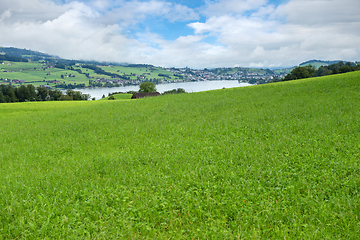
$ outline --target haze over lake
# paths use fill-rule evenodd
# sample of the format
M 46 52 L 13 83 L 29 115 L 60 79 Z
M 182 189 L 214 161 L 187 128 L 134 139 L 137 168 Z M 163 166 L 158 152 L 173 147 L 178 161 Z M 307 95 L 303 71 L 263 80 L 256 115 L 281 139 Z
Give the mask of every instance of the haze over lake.
M 252 85 L 248 83 L 242 83 L 236 80 L 224 80 L 222 81 L 212 81 L 190 82 L 174 83 L 164 84 L 160 84 L 156 85 L 158 92 L 163 93 L 164 91 L 168 91 L 173 89 L 182 88 L 187 92 L 197 92 L 211 90 L 226 88 L 243 87 Z M 93 88 L 75 89 L 76 91 L 80 91 L 85 94 L 90 94 L 91 96 L 96 98 L 96 100 L 101 99 L 103 95 L 108 96 L 109 93 L 117 92 L 138 91 L 140 86 L 126 86 L 124 87 L 102 88 Z

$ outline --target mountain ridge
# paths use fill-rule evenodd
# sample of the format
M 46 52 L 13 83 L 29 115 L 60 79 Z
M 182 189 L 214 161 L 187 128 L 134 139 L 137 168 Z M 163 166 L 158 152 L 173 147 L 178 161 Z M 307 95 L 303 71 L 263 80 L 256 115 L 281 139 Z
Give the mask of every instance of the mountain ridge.
M 114 62 L 102 61 L 83 60 L 69 59 L 64 59 L 57 56 L 42 52 L 24 48 L 24 49 L 13 47 L 0 47 L 0 55 L 5 55 L 26 58 L 30 61 L 35 61 L 44 60 L 52 62 L 66 63 L 70 63 L 75 61 L 79 63 L 102 65 L 126 66 L 133 65 L 145 65 L 143 64 L 134 64 Z M 316 66 L 314 67 L 326 66 L 337 63 L 342 61 L 347 62 L 343 60 L 323 60 L 313 59 L 300 63 L 298 66 L 305 66 L 310 64 Z M 258 68 L 259 69 L 281 70 L 283 69 L 292 69 L 297 66 L 292 67 L 281 67 L 274 69 L 268 68 L 270 67 Z M 149 64 L 152 66 L 154 65 Z

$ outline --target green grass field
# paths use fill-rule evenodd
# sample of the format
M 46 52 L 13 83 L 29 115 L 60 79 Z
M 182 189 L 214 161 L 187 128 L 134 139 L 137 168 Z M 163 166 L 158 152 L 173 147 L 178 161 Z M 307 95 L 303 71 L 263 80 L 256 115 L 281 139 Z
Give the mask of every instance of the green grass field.
M 159 78 L 164 79 L 164 77 L 158 76 L 158 74 L 163 74 L 170 75 L 168 76 L 170 77 L 165 79 L 170 80 L 180 79 L 177 77 L 173 75 L 175 74 L 172 73 L 157 67 L 150 68 L 142 67 L 132 67 L 114 66 L 112 67 L 104 66 L 101 68 L 108 72 L 119 74 L 124 74 L 128 75 L 133 74 L 141 75 L 145 73 L 150 73 L 150 75 L 143 75 L 146 77 L 150 79 L 151 78 Z M 129 77 L 132 79 L 136 79 L 138 77 L 134 76 Z
M 0 104 L 0 239 L 65 239 L 312 239 L 358 239 L 360 229 L 360 71 L 341 75 L 231 89 L 121 101 L 51 102 Z
M 46 64 L 30 62 L 29 63 L 9 62 L 4 62 L 5 64 L 0 64 L 0 77 L 4 79 L 6 78 L 11 79 L 25 80 L 26 84 L 32 84 L 35 86 L 45 85 L 44 84 L 54 87 L 56 84 L 52 83 L 48 83 L 45 81 L 52 81 L 56 80 L 62 83 L 71 84 L 82 84 L 89 85 L 89 79 L 83 74 L 78 73 L 77 71 L 67 70 L 56 68 L 49 68 L 43 69 L 40 67 L 46 67 Z M 85 73 L 89 73 L 94 79 L 99 78 L 110 78 L 109 76 L 101 75 L 94 73 L 94 71 L 89 69 L 82 69 Z M 0 84 L 6 84 L 6 82 L 0 81 Z M 14 86 L 18 86 L 20 84 L 13 84 Z M 72 75 L 76 77 L 66 77 Z M 75 67 L 76 70 L 79 67 Z M 7 70 L 9 72 L 3 72 Z M 64 78 L 61 77 L 62 74 Z
M 26 84 L 33 84 L 34 86 L 47 85 L 53 87 L 57 84 L 52 83 L 48 83 L 45 81 L 52 81 L 56 80 L 68 84 L 82 84 L 89 85 L 89 80 L 85 74 L 80 74 L 79 72 L 67 69 L 67 70 L 56 68 L 47 68 L 43 69 L 42 67 L 46 67 L 46 64 L 37 62 L 13 62 L 5 61 L 4 64 L 0 64 L 0 78 L 5 79 L 12 79 L 25 80 Z M 148 78 L 159 78 L 163 80 L 175 80 L 180 78 L 174 76 L 174 74 L 160 68 L 154 67 L 150 69 L 141 67 L 129 67 L 115 66 L 111 67 L 107 66 L 100 66 L 105 71 L 122 75 L 127 74 L 127 75 L 136 74 L 140 76 L 144 73 L 150 73 L 150 75 L 142 75 Z M 79 69 L 84 73 L 88 73 L 92 80 L 99 78 L 111 79 L 110 76 L 100 74 L 96 74 L 92 69 L 82 68 L 78 65 L 74 65 L 74 70 Z M 166 78 L 158 76 L 159 73 L 169 75 L 169 78 Z M 138 76 L 130 76 L 131 80 L 136 80 Z M 9 84 L 3 80 L 0 80 L 0 84 Z M 76 77 L 66 77 L 70 75 L 74 76 Z M 12 84 L 15 86 L 19 86 L 19 84 Z M 63 78 L 60 76 L 63 75 Z

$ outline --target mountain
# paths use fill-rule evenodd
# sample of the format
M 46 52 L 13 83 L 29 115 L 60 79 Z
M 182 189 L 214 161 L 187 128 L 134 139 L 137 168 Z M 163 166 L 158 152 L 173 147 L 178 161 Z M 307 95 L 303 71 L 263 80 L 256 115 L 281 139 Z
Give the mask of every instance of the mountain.
M 76 63 L 90 64 L 99 65 L 105 65 L 124 66 L 128 64 L 124 63 L 104 62 L 93 61 L 75 60 L 63 59 L 57 56 L 52 55 L 40 52 L 27 49 L 23 49 L 11 47 L 0 47 L 0 55 L 4 55 L 22 58 L 28 59 L 30 61 L 36 61 L 43 60 L 49 62 L 53 62 L 65 64 L 70 65 L 76 61 Z
M 0 54 L 5 55 L 29 59 L 31 61 L 35 61 L 42 60 L 46 58 L 59 59 L 58 57 L 43 53 L 42 52 L 34 51 L 27 49 L 22 49 L 11 47 L 0 47 Z
M 341 62 L 342 60 L 329 61 L 317 60 L 310 60 L 299 64 L 299 66 L 306 66 L 312 64 L 310 65 L 317 67 L 315 68 L 319 68 L 321 66 L 327 66 Z M 342 61 L 345 62 L 347 61 Z

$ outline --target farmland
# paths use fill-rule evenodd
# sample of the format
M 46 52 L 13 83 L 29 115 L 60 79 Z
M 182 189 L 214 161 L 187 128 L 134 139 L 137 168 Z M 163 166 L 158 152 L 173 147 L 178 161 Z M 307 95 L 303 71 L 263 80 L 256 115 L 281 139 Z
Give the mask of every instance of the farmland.
M 41 238 L 60 238 L 202 239 L 357 239 L 360 233 L 360 110 L 360 71 L 345 74 L 247 87 L 122 101 L 42 102 L 0 104 L 0 166 L 0 239 Z
M 82 65 L 67 66 L 63 69 L 43 62 L 14 62 L 6 61 L 0 65 L 0 84 L 7 84 L 11 82 L 15 86 L 22 84 L 31 84 L 38 86 L 47 85 L 51 87 L 57 87 L 64 88 L 64 86 L 70 84 L 76 87 L 89 87 L 90 82 L 94 82 L 99 81 L 102 86 L 109 86 L 103 84 L 107 83 L 111 86 L 132 85 L 137 85 L 144 81 L 149 81 L 151 80 L 157 83 L 170 81 L 171 82 L 182 80 L 172 73 L 157 67 L 140 67 L 104 66 L 98 67 L 106 72 L 117 74 L 124 78 L 115 78 L 111 76 L 97 73 L 94 70 L 82 67 Z M 22 80 L 21 84 L 15 80 Z

